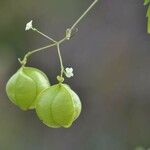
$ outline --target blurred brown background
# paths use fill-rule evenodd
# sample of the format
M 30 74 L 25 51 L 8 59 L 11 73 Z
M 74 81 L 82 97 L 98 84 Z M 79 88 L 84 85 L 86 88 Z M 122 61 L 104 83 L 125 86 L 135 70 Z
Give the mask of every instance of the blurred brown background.
M 11 103 L 8 99 L 5 92 L 5 85 L 10 77 L 20 66 L 17 60 L 18 57 L 23 57 L 27 50 L 31 50 L 48 44 L 50 42 L 32 31 L 24 32 L 25 24 L 32 19 L 35 27 L 56 39 L 62 38 L 66 28 L 70 26 L 92 2 L 91 0 L 11 0 L 0 0 L 0 150 L 136 150 L 144 150 L 142 147 L 146 149 L 150 146 L 150 36 L 146 32 L 146 9 L 143 5 L 143 0 L 110 0 L 100 1 L 82 22 L 78 25 L 79 31 L 76 36 L 62 46 L 62 53 L 65 66 L 70 66 L 74 68 L 75 77 L 65 81 L 80 95 L 83 106 L 83 110 L 79 119 L 68 129 L 56 129 L 48 128 L 39 121 L 34 111 L 23 112 Z M 59 72 L 59 60 L 55 49 L 51 49 L 34 55 L 27 65 L 36 67 L 44 71 L 50 79 L 52 84 L 56 84 L 56 77 Z

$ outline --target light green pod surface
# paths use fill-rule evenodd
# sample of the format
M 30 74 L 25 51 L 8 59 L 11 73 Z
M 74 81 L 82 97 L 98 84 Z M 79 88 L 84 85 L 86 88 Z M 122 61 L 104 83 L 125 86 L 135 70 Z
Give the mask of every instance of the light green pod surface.
M 46 89 L 42 92 L 41 92 L 37 98 L 36 109 L 37 114 L 40 120 L 42 120 L 43 123 L 50 127 L 56 128 L 63 127 L 67 128 L 71 126 L 74 120 L 80 115 L 81 109 L 81 104 L 80 100 L 78 96 L 68 85 L 64 84 L 57 84 Z
M 7 83 L 6 88 L 6 92 L 9 98 L 14 104 L 18 106 L 22 109 L 24 110 L 31 109 L 35 108 L 35 102 L 36 98 L 40 92 L 49 87 L 50 85 L 49 81 L 46 75 L 41 71 L 35 68 L 31 67 L 21 67 L 9 80 Z

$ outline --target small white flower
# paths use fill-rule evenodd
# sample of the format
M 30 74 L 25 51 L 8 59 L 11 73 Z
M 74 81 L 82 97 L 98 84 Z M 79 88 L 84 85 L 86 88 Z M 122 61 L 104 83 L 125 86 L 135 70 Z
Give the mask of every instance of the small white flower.
M 32 27 L 32 23 L 33 21 L 32 20 L 26 24 L 25 32 L 26 31 L 32 29 L 33 25 Z
M 68 66 L 65 70 L 65 74 L 67 78 L 70 78 L 74 76 L 73 72 L 73 68 L 68 68 Z

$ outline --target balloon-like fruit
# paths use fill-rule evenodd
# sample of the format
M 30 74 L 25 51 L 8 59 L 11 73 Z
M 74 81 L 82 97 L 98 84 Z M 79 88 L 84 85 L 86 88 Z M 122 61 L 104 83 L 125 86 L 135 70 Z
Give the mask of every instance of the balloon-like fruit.
M 80 114 L 81 110 L 81 104 L 80 100 L 78 96 L 69 86 L 65 84 L 59 83 L 60 84 L 53 85 L 41 92 L 37 98 L 36 102 L 36 112 L 40 120 L 42 120 L 43 123 L 50 127 L 54 128 L 58 128 L 62 127 L 67 128 L 71 126 L 74 120 L 75 121 L 77 119 Z
M 35 101 L 39 93 L 50 86 L 49 80 L 48 79 L 46 75 L 41 71 L 35 68 L 31 67 L 21 67 L 9 80 L 7 83 L 6 87 L 6 91 L 9 98 L 12 102 L 23 110 L 34 109 L 35 107 Z

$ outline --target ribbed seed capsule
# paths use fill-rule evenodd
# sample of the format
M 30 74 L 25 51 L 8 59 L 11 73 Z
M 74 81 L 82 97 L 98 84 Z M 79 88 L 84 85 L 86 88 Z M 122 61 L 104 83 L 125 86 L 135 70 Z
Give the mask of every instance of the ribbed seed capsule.
M 63 127 L 67 128 L 71 126 L 74 120 L 75 121 L 77 119 L 80 114 L 81 110 L 81 104 L 80 100 L 78 96 L 68 85 L 64 84 L 57 84 L 46 89 L 42 92 L 41 92 L 37 98 L 36 102 L 36 111 L 39 118 L 45 124 L 50 127 L 56 128 Z
M 50 85 L 49 81 L 46 75 L 41 71 L 35 68 L 29 67 L 21 67 L 9 80 L 6 86 L 6 91 L 8 96 L 11 101 L 22 109 L 24 110 L 31 109 L 35 108 L 35 102 L 36 98 L 40 92 L 49 87 Z

